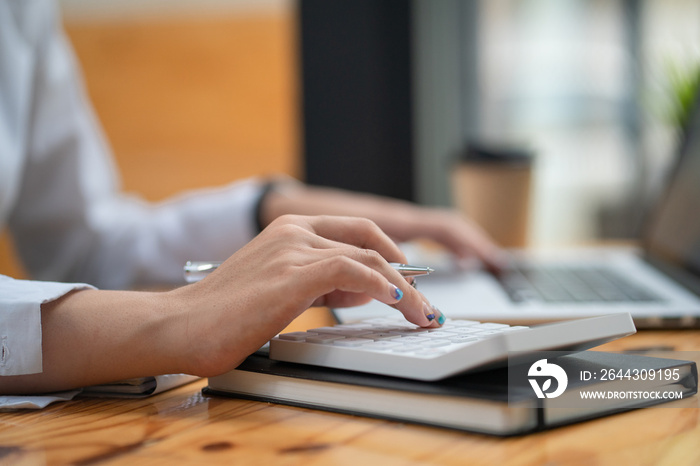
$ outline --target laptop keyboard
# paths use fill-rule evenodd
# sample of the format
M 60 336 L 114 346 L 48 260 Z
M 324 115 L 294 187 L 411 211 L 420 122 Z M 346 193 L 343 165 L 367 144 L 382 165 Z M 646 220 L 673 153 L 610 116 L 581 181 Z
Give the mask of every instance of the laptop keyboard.
M 518 303 L 533 301 L 562 303 L 573 302 L 579 303 L 586 302 L 645 302 L 661 300 L 657 295 L 633 283 L 618 273 L 608 268 L 596 268 L 545 266 L 538 265 L 520 267 L 506 273 L 500 278 L 501 284 L 512 301 Z

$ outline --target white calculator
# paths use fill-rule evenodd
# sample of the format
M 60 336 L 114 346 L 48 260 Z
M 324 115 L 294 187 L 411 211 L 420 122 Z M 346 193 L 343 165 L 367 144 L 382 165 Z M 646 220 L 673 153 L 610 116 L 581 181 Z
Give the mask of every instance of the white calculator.
M 307 331 L 280 334 L 270 341 L 270 359 L 428 381 L 441 379 L 467 371 L 507 364 L 510 355 L 515 354 L 520 358 L 531 353 L 546 351 L 581 351 L 636 332 L 631 316 L 627 313 L 617 313 L 611 315 L 566 321 L 529 327 L 464 320 L 447 320 L 441 328 L 422 328 L 408 322 L 402 316 L 395 318 L 376 318 L 359 322 L 311 329 Z

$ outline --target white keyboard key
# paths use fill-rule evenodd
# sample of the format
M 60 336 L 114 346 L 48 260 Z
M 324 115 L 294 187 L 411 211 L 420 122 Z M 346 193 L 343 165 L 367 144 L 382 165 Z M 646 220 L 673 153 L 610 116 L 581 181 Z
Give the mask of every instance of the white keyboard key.
M 420 338 L 426 338 L 430 340 L 441 339 L 450 339 L 456 337 L 464 335 L 459 333 L 453 332 L 430 332 L 420 336 L 422 337 Z
M 324 334 L 333 334 L 347 336 L 357 336 L 373 332 L 367 329 L 348 328 L 343 326 L 336 326 L 334 327 L 322 327 L 309 330 L 309 332 Z
M 411 336 L 401 336 L 399 342 L 406 344 L 404 343 L 410 343 L 415 344 L 424 343 L 429 341 L 429 339 L 425 337 Z
M 351 338 L 343 338 L 333 341 L 333 345 L 348 347 L 354 347 L 361 346 L 365 344 L 373 342 L 373 340 L 362 338 L 349 337 Z
M 399 343 L 391 341 L 374 341 L 374 342 L 363 345 L 363 349 L 367 348 L 366 349 L 374 351 L 387 351 L 403 346 Z
M 367 323 L 375 325 L 381 325 L 390 326 L 396 328 L 403 327 L 412 328 L 416 326 L 404 320 L 400 321 L 394 318 L 376 318 L 372 319 L 368 319 L 362 323 Z
M 495 330 L 488 330 L 482 331 L 478 333 L 479 336 L 490 335 L 502 333 L 508 330 L 509 329 L 497 329 Z
M 457 336 L 450 339 L 451 343 L 467 343 L 479 341 L 479 338 L 474 336 L 466 336 L 462 335 L 464 336 Z
M 452 345 L 453 342 L 449 340 L 439 339 L 434 339 L 436 340 L 431 340 L 422 344 L 423 347 L 428 348 L 444 347 L 445 346 Z
M 295 341 L 302 341 L 306 340 L 310 336 L 315 336 L 315 333 L 305 332 L 288 332 L 290 333 L 279 334 L 279 338 L 286 340 Z
M 401 335 L 390 333 L 370 333 L 368 334 L 362 335 L 362 338 L 365 338 L 379 341 L 380 340 L 388 340 L 392 339 L 401 338 Z
M 425 328 L 405 328 L 403 329 L 392 329 L 394 330 L 387 329 L 388 333 L 393 333 L 401 335 L 405 335 L 407 336 L 421 334 L 429 333 L 429 329 Z
M 474 326 L 476 328 L 483 330 L 504 329 L 510 327 L 506 324 L 492 323 L 481 323 Z
M 305 341 L 310 343 L 323 344 L 331 344 L 335 341 L 346 337 L 340 335 L 324 334 L 326 335 L 319 334 L 306 337 Z
M 482 323 L 478 321 L 466 320 L 451 320 L 450 318 L 449 323 L 450 321 L 450 326 L 457 327 L 470 326 L 480 324 Z
M 466 326 L 464 327 L 457 327 L 449 330 L 453 332 L 453 333 L 460 334 L 470 334 L 479 333 L 483 331 L 477 327 L 473 326 Z
M 376 327 L 375 325 L 366 323 L 353 323 L 349 324 L 342 324 L 342 328 L 355 329 L 372 329 Z

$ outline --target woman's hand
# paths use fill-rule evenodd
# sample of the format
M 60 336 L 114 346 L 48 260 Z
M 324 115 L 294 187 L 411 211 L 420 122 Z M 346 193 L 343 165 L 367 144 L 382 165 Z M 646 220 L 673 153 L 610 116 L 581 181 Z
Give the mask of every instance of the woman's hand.
M 190 309 L 189 328 L 187 335 L 187 348 L 198 348 L 193 354 L 207 355 L 192 370 L 195 374 L 208 375 L 232 369 L 244 358 L 286 327 L 293 319 L 311 306 L 345 307 L 363 304 L 372 298 L 397 308 L 411 322 L 420 326 L 437 326 L 442 317 L 410 283 L 391 266 L 388 262 L 405 262 L 405 257 L 393 241 L 370 220 L 358 218 L 318 216 L 314 217 L 282 216 L 271 223 L 261 234 L 232 256 L 202 281 L 176 290 L 182 302 L 187 302 Z
M 501 250 L 479 226 L 452 209 L 424 207 L 412 203 L 383 197 L 328 188 L 306 186 L 293 180 L 284 179 L 279 182 L 278 187 L 267 196 L 261 210 L 261 220 L 264 225 L 283 214 L 317 215 L 325 214 L 368 218 L 374 222 L 389 236 L 399 242 L 417 239 L 430 239 L 444 246 L 460 259 L 477 258 L 491 271 L 497 272 L 506 266 L 506 258 Z

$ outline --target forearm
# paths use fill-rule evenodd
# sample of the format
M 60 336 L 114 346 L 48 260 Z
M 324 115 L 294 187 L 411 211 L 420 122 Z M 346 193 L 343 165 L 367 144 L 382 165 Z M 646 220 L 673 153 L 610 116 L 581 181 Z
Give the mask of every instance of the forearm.
M 71 293 L 42 306 L 42 333 L 43 373 L 0 378 L 0 389 L 4 394 L 56 391 L 141 376 L 183 372 L 181 349 L 176 342 L 181 341 L 184 315 L 169 293 L 156 293 L 86 290 Z

